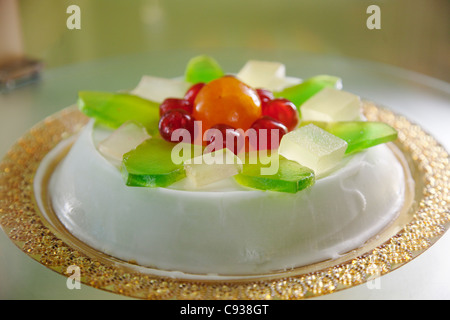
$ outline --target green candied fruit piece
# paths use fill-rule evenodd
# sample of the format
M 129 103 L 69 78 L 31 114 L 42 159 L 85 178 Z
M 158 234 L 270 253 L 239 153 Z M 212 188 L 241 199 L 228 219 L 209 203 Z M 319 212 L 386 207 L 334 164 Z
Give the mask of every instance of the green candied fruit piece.
M 202 82 L 207 83 L 218 78 L 223 77 L 224 73 L 221 67 L 217 62 L 217 61 L 210 57 L 205 55 L 192 58 L 188 63 L 185 72 L 185 81 L 192 83 L 197 83 Z
M 286 159 L 280 156 L 279 159 L 277 156 L 278 164 L 278 170 L 274 173 L 265 175 L 261 168 L 267 168 L 268 165 L 264 164 L 260 161 L 253 163 L 244 162 L 242 173 L 238 174 L 234 176 L 235 180 L 240 184 L 247 187 L 255 189 L 272 191 L 290 193 L 295 193 L 313 185 L 315 182 L 315 176 L 314 171 L 295 162 Z
M 154 138 L 145 141 L 135 149 L 123 155 L 121 172 L 127 186 L 146 187 L 166 187 L 186 176 L 183 163 L 177 164 L 172 161 L 172 152 L 174 144 L 159 138 Z
M 325 75 L 319 75 L 310 78 L 306 80 L 299 84 L 292 86 L 286 88 L 278 92 L 274 92 L 274 96 L 278 98 L 285 98 L 289 100 L 295 104 L 300 112 L 300 107 L 304 102 L 323 89 L 327 87 L 337 88 L 340 89 L 341 85 L 341 79 L 337 77 L 333 76 Z
M 350 153 L 357 152 L 370 147 L 395 140 L 399 136 L 396 130 L 387 124 L 382 122 L 371 122 L 353 121 L 351 122 L 344 122 L 328 123 L 328 131 L 344 140 L 348 142 L 348 147 L 346 153 Z
M 315 121 L 311 122 L 302 122 L 301 126 L 312 123 L 318 126 L 332 134 L 342 139 L 348 143 L 346 154 L 354 153 L 374 146 L 396 140 L 398 136 L 398 132 L 394 128 L 387 124 L 382 122 L 360 121 L 326 122 L 318 122 Z
M 131 94 L 123 93 L 97 92 L 92 91 L 79 91 L 78 104 L 79 109 L 86 115 L 95 119 L 100 123 L 114 129 L 118 128 L 127 121 L 134 121 L 143 125 L 151 135 L 158 133 L 159 113 L 159 104 Z

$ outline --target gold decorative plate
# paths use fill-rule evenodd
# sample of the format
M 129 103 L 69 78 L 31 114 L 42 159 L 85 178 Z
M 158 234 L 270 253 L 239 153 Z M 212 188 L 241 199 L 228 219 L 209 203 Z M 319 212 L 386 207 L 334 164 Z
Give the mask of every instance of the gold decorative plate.
M 300 299 L 328 294 L 364 283 L 397 269 L 412 260 L 426 250 L 439 239 L 450 226 L 450 172 L 449 155 L 435 139 L 404 117 L 370 103 L 365 103 L 364 110 L 368 120 L 385 122 L 398 129 L 399 137 L 396 143 L 405 156 L 415 181 L 414 205 L 401 213 L 398 219 L 377 237 L 368 241 L 364 246 L 345 255 L 337 260 L 328 261 L 279 273 L 246 278 L 209 280 L 197 278 L 193 279 L 179 279 L 155 274 L 145 268 L 113 258 L 89 248 L 78 241 L 55 221 L 49 221 L 49 215 L 39 209 L 36 200 L 34 185 L 34 177 L 43 158 L 61 141 L 75 135 L 89 120 L 74 107 L 67 108 L 36 125 L 19 140 L 6 155 L 0 165 L 0 225 L 11 240 L 29 256 L 45 266 L 65 276 L 72 276 L 69 266 L 79 266 L 82 283 L 100 289 L 134 298 L 150 299 Z

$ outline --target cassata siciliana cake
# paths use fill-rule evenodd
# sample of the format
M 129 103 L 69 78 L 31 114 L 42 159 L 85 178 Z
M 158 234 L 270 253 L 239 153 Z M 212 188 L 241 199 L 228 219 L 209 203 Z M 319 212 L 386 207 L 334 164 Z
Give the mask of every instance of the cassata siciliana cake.
M 216 60 L 208 56 L 197 56 L 189 61 L 182 77 L 172 79 L 144 76 L 133 90 L 125 92 L 79 92 L 79 109 L 91 119 L 76 137 L 69 151 L 56 167 L 49 181 L 49 193 L 53 210 L 70 233 L 93 248 L 116 258 L 161 271 L 214 276 L 256 275 L 282 271 L 338 257 L 360 246 L 379 233 L 395 219 L 404 205 L 409 173 L 402 164 L 401 154 L 391 142 L 397 139 L 397 131 L 385 123 L 367 121 L 362 114 L 362 102 L 360 97 L 342 89 L 341 79 L 334 76 L 320 75 L 304 80 L 286 75 L 286 67 L 280 62 L 250 60 L 235 74 L 226 74 Z

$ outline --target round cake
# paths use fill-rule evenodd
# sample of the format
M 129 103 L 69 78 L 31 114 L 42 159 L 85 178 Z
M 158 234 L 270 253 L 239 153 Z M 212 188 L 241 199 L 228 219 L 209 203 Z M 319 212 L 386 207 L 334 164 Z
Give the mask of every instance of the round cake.
M 52 173 L 48 189 L 53 210 L 70 233 L 93 248 L 117 258 L 158 270 L 191 274 L 238 276 L 263 274 L 282 271 L 338 257 L 347 252 L 357 248 L 378 234 L 396 218 L 405 203 L 409 174 L 395 145 L 377 142 L 372 146 L 342 155 L 334 165 L 323 171 L 319 165 L 311 171 L 315 179 L 307 178 L 308 184 L 292 192 L 240 183 L 239 176 L 246 173 L 246 169 L 217 179 L 200 186 L 193 186 L 188 182 L 199 177 L 189 175 L 188 162 L 184 163 L 185 175 L 166 186 L 154 186 L 130 185 L 131 170 L 124 170 L 128 153 L 123 156 L 124 164 L 114 162 L 101 151 L 102 142 L 111 129 L 106 129 L 93 119 L 81 132 L 67 154 Z M 278 150 L 290 162 L 297 163 L 295 151 L 297 138 L 284 134 Z M 349 139 L 344 148 L 355 147 L 354 140 Z M 301 134 L 298 129 L 292 129 L 292 135 Z M 289 80 L 284 87 L 296 84 Z M 336 118 L 332 123 L 343 123 Z

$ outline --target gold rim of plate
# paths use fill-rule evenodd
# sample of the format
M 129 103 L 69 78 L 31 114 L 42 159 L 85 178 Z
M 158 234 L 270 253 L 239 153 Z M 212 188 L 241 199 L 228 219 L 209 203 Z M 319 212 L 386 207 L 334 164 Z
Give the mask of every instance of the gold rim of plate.
M 144 299 L 227 299 L 255 300 L 274 299 L 303 299 L 328 294 L 369 282 L 406 264 L 421 254 L 437 241 L 450 228 L 450 156 L 441 145 L 418 125 L 412 123 L 404 117 L 367 101 L 364 106 L 364 112 L 368 120 L 385 122 L 397 129 L 399 133 L 396 144 L 404 155 L 415 183 L 414 204 L 406 209 L 384 231 L 361 247 L 345 254 L 340 258 L 273 274 L 235 278 L 203 279 L 197 277 L 192 279 L 180 278 L 155 274 L 143 267 L 113 258 L 89 248 L 78 241 L 56 222 L 48 220 L 48 216 L 38 208 L 33 184 L 35 175 L 42 160 L 58 143 L 76 134 L 87 123 L 88 118 L 75 107 L 69 107 L 39 123 L 26 133 L 9 151 L 0 164 L 0 225 L 12 242 L 29 256 L 43 265 L 67 277 L 71 276 L 69 266 L 80 267 L 81 282 L 92 287 L 129 297 Z

